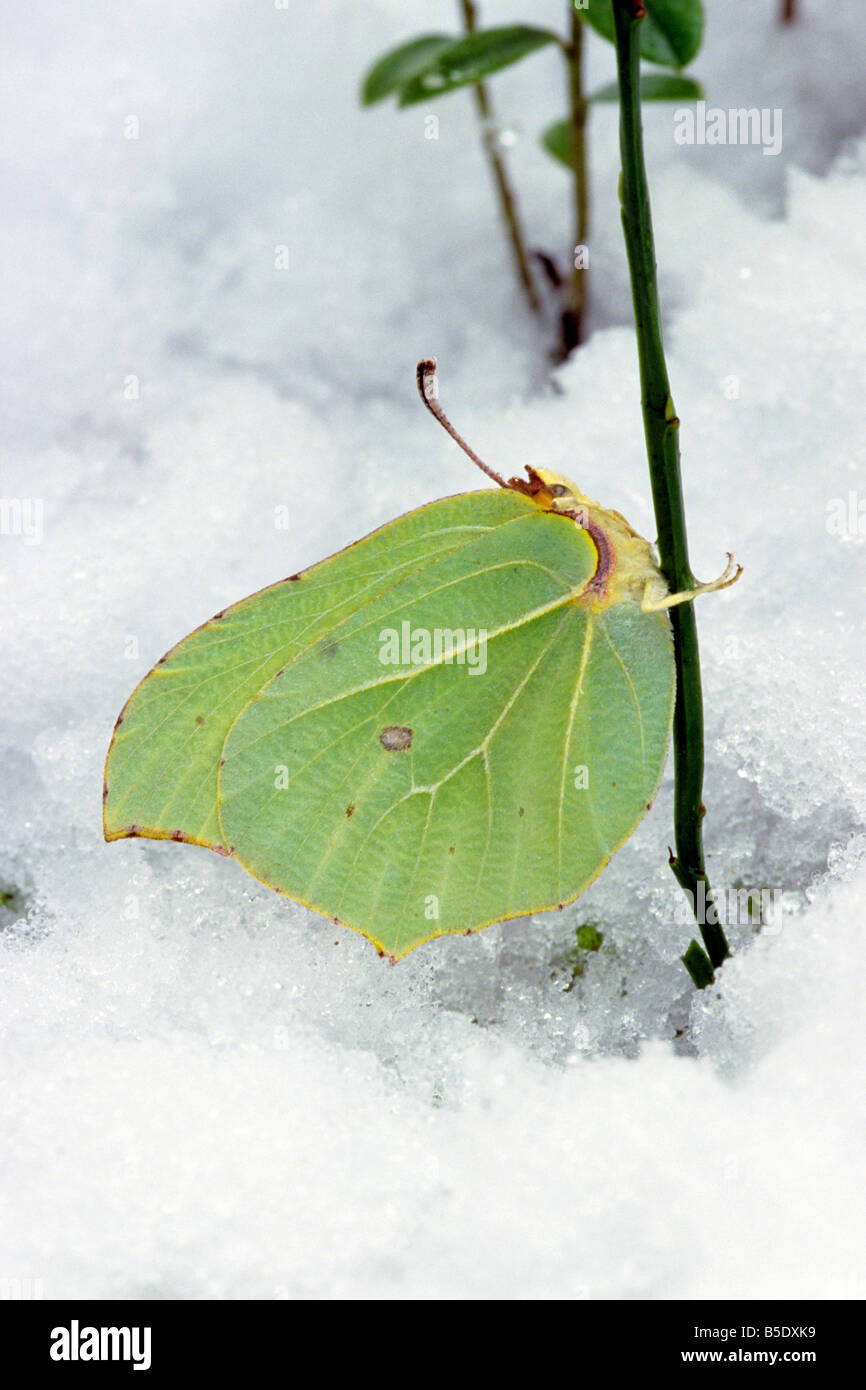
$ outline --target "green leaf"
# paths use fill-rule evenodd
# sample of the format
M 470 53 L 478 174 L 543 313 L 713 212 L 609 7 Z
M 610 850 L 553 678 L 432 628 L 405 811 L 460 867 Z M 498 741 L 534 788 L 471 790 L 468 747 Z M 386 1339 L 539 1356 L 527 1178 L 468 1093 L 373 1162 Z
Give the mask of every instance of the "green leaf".
M 702 99 L 704 93 L 700 84 L 690 78 L 678 75 L 658 74 L 642 74 L 640 81 L 640 96 L 642 101 L 690 101 Z M 614 82 L 590 94 L 588 100 L 595 103 L 613 103 L 619 100 L 618 84 Z
M 593 533 L 529 496 L 508 488 L 451 497 L 409 513 L 329 559 L 226 610 L 182 641 L 144 678 L 121 713 L 106 763 L 104 826 L 107 840 L 136 836 L 190 841 L 234 858 L 259 881 L 368 937 L 380 951 L 397 959 L 427 939 L 561 906 L 583 891 L 644 816 L 661 780 L 672 717 L 674 682 L 670 627 L 666 614 L 641 609 L 642 579 L 657 575 L 646 546 L 615 515 L 587 503 Z M 626 565 L 618 577 L 619 545 Z
M 399 104 L 403 106 L 419 103 L 472 84 L 514 63 L 543 47 L 560 41 L 555 33 L 534 27 L 516 25 L 477 31 L 451 44 L 403 86 Z
M 441 53 L 455 42 L 453 36 L 439 35 L 424 35 L 398 46 L 382 56 L 366 74 L 361 91 L 361 101 L 364 106 L 372 105 L 399 91 Z
M 659 65 L 680 69 L 686 66 L 696 55 L 700 47 L 703 35 L 704 13 L 702 0 L 642 0 L 647 14 L 638 24 L 641 57 Z M 614 43 L 614 24 L 611 0 L 588 0 L 588 7 L 575 6 L 577 13 L 608 41 Z
M 566 119 L 554 123 L 545 130 L 541 137 L 541 143 L 543 147 L 551 156 L 571 169 L 570 125 Z
M 577 928 L 577 945 L 579 949 L 591 952 L 597 952 L 603 943 L 604 938 L 603 934 L 594 923 L 586 923 Z

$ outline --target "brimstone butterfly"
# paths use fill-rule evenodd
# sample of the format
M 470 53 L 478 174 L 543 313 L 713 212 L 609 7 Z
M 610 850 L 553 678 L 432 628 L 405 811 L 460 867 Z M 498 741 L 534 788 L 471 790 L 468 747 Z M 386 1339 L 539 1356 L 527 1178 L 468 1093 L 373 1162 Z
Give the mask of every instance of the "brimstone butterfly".
M 428 939 L 562 906 L 590 884 L 648 811 L 660 783 L 671 727 L 675 682 L 668 606 L 734 581 L 731 564 L 719 581 L 670 597 L 651 548 L 618 513 L 602 508 L 557 474 L 529 467 L 527 480 L 504 481 L 467 448 L 437 404 L 434 361 L 418 366 L 424 402 L 499 488 L 445 498 L 400 517 L 341 552 L 228 608 L 173 647 L 135 689 L 117 721 L 104 772 L 104 832 L 107 840 L 136 836 L 189 842 L 234 858 L 259 881 L 368 937 L 381 953 L 395 960 Z

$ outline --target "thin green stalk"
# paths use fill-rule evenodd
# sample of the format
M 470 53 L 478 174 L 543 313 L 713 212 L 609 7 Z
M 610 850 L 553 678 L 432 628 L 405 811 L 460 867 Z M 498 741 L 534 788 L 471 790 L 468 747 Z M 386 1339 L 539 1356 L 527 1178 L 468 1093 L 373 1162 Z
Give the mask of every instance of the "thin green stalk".
M 476 103 L 479 114 L 485 151 L 493 178 L 517 273 L 531 311 L 536 314 L 540 313 L 541 306 L 533 282 L 515 198 L 507 176 L 503 160 L 497 147 L 490 102 L 485 84 L 479 81 L 474 88 Z M 465 30 L 467 34 L 475 32 L 477 25 L 476 9 L 472 0 L 460 0 Z
M 673 593 L 691 590 L 696 582 L 690 568 L 680 469 L 679 424 L 672 401 L 663 345 L 650 205 L 644 160 L 639 88 L 639 22 L 645 12 L 639 0 L 613 0 L 620 99 L 620 135 L 622 170 L 620 199 L 636 326 L 644 425 L 662 571 Z M 697 632 L 693 605 L 690 601 L 670 609 L 676 669 L 676 696 L 673 727 L 675 783 L 674 829 L 676 850 L 670 867 L 691 900 L 711 966 L 719 966 L 730 953 L 718 916 L 706 872 L 702 837 L 704 752 L 702 691 Z M 694 969 L 700 947 L 694 941 L 683 959 L 698 987 L 709 982 Z M 705 911 L 696 910 L 703 899 Z
M 569 120 L 571 161 L 574 179 L 575 217 L 575 249 L 587 245 L 589 225 L 589 201 L 586 147 L 586 131 L 588 104 L 583 88 L 583 22 L 570 4 L 570 38 L 565 48 L 569 82 Z M 573 265 L 570 277 L 568 303 L 562 319 L 562 355 L 564 359 L 584 339 L 583 325 L 587 297 L 586 280 L 587 270 Z

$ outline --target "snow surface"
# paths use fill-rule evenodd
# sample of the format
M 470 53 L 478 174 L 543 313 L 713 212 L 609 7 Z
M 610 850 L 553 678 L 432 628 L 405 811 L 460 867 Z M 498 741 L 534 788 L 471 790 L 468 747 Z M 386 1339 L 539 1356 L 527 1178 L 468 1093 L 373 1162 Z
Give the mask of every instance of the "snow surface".
M 647 111 L 647 136 L 672 381 L 679 414 L 695 570 L 710 578 L 732 548 L 747 569 L 738 587 L 699 606 L 707 706 L 707 841 L 716 885 L 773 886 L 785 899 L 769 930 L 734 929 L 737 953 L 705 995 L 695 994 L 677 959 L 689 937 L 666 860 L 671 808 L 670 769 L 658 805 L 591 890 L 567 911 L 428 945 L 392 969 L 364 941 L 261 889 L 235 865 L 188 846 L 101 840 L 101 769 L 114 717 L 134 684 L 169 645 L 222 606 L 333 551 L 402 510 L 480 482 L 414 399 L 414 361 L 439 355 L 443 403 L 483 456 L 508 473 L 534 462 L 565 473 L 652 535 L 623 253 L 617 217 L 615 109 L 592 114 L 595 222 L 591 253 L 595 336 L 554 379 L 513 287 L 466 93 L 440 103 L 440 140 L 424 140 L 425 111 L 358 110 L 358 74 L 390 42 L 454 22 L 450 2 L 157 0 L 142 6 L 49 0 L 9 16 L 2 222 L 3 497 L 44 501 L 44 539 L 2 536 L 3 671 L 1 881 L 18 890 L 1 910 L 0 1277 L 39 1280 L 45 1296 L 476 1298 L 862 1297 L 863 1160 L 861 1004 L 866 956 L 866 701 L 862 687 L 864 536 L 827 530 L 833 500 L 864 499 L 866 96 L 856 0 L 803 0 L 804 22 L 779 34 L 771 0 L 714 0 L 697 71 L 713 103 L 784 108 L 784 152 L 675 147 L 669 107 Z M 562 113 L 557 55 L 544 52 L 495 82 L 531 242 L 561 255 L 570 242 L 567 177 L 535 148 L 538 131 Z M 561 23 L 563 5 L 483 2 L 484 20 Z M 606 939 L 572 983 L 575 928 L 590 920 Z M 591 84 L 611 78 L 612 51 L 591 40 Z

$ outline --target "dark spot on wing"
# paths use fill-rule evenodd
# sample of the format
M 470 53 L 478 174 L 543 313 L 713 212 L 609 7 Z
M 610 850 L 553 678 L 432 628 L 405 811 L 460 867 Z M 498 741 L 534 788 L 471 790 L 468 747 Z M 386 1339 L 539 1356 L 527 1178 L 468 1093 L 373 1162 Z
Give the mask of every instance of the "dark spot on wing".
M 382 746 L 388 751 L 403 751 L 411 746 L 414 735 L 412 729 L 399 726 L 388 726 L 380 732 L 379 740 Z

